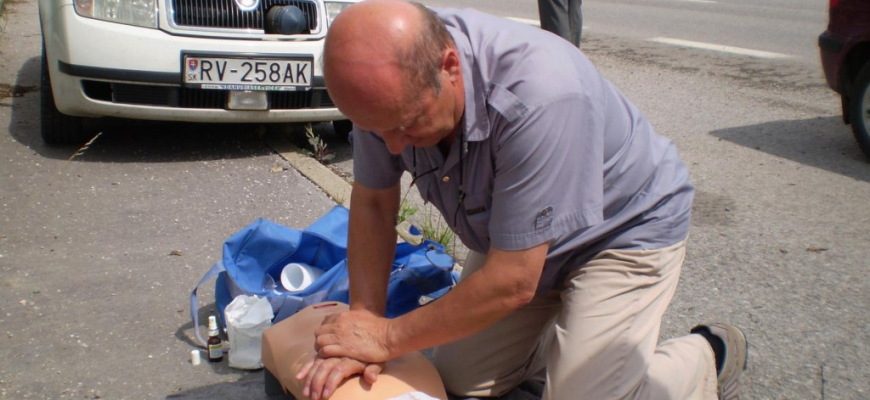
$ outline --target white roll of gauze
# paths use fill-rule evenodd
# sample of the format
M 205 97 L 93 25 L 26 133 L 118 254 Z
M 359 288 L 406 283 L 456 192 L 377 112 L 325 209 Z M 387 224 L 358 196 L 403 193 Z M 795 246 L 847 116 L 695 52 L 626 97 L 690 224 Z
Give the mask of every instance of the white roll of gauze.
M 281 275 L 281 282 L 283 287 L 288 291 L 294 292 L 303 290 L 309 286 L 319 277 L 325 272 L 321 269 L 304 264 L 298 263 L 290 263 L 283 268 Z

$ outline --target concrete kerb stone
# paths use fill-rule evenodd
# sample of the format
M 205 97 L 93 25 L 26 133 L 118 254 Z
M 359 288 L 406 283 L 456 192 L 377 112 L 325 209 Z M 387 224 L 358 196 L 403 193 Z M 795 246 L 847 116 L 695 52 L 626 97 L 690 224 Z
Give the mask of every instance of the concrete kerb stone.
M 334 173 L 328 168 L 310 156 L 306 154 L 296 146 L 287 138 L 283 136 L 274 136 L 267 141 L 267 145 L 275 151 L 283 158 L 289 162 L 293 167 L 325 192 L 330 197 L 338 203 L 346 207 L 350 206 L 351 185 L 346 181 Z
M 6 28 L 5 13 L 4 7 L 5 3 L 5 0 L 0 0 L 0 36 L 2 36 L 3 35 Z
M 319 187 L 332 199 L 346 207 L 350 208 L 351 184 L 293 144 L 284 134 L 271 136 L 265 143 L 289 163 L 294 168 Z M 464 258 L 468 251 L 461 245 L 460 254 L 453 254 L 454 258 L 458 256 Z M 454 269 L 461 273 L 462 269 L 461 263 L 458 258 L 454 265 Z M 400 236 L 397 241 L 403 241 Z

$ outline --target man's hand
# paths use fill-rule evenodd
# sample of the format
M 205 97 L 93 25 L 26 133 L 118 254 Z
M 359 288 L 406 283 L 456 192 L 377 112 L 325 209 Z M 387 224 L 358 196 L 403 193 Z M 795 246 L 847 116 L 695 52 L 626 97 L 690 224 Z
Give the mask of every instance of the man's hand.
M 379 316 L 366 310 L 352 310 L 328 316 L 315 331 L 315 347 L 320 358 L 347 357 L 366 362 L 372 363 L 383 362 L 401 354 L 394 354 L 388 346 L 388 335 L 390 320 Z
M 359 361 L 344 357 L 338 357 L 325 359 L 317 357 L 304 365 L 296 375 L 296 380 L 305 380 L 302 394 L 315 400 L 328 399 L 345 379 L 358 374 L 363 374 L 363 379 L 370 384 L 374 384 L 383 368 L 383 364 L 366 364 Z

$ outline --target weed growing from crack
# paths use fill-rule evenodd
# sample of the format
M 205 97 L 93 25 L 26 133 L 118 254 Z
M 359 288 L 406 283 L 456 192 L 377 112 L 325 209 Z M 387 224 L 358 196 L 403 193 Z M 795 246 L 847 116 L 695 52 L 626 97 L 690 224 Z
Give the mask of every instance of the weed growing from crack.
M 424 238 L 428 239 L 440 244 L 446 249 L 450 248 L 450 245 L 455 243 L 455 234 L 446 223 L 439 215 L 433 215 L 431 205 L 427 205 L 426 212 L 421 228 L 422 234 Z
M 333 159 L 335 155 L 332 151 L 327 148 L 327 144 L 318 135 L 313 132 L 313 127 L 311 123 L 307 123 L 305 127 L 306 135 L 308 142 L 313 149 L 309 152 L 315 160 L 321 163 L 326 163 Z

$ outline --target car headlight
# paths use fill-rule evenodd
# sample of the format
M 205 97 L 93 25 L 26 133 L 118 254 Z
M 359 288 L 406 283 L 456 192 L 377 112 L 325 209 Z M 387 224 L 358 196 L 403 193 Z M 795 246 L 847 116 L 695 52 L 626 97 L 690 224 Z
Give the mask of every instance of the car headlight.
M 340 12 L 342 11 L 353 3 L 343 2 L 326 2 L 325 5 L 327 13 L 327 26 L 331 25 L 331 24 Z
M 157 28 L 157 23 L 158 7 L 157 0 L 74 0 L 75 11 L 81 16 L 112 22 L 152 28 Z

